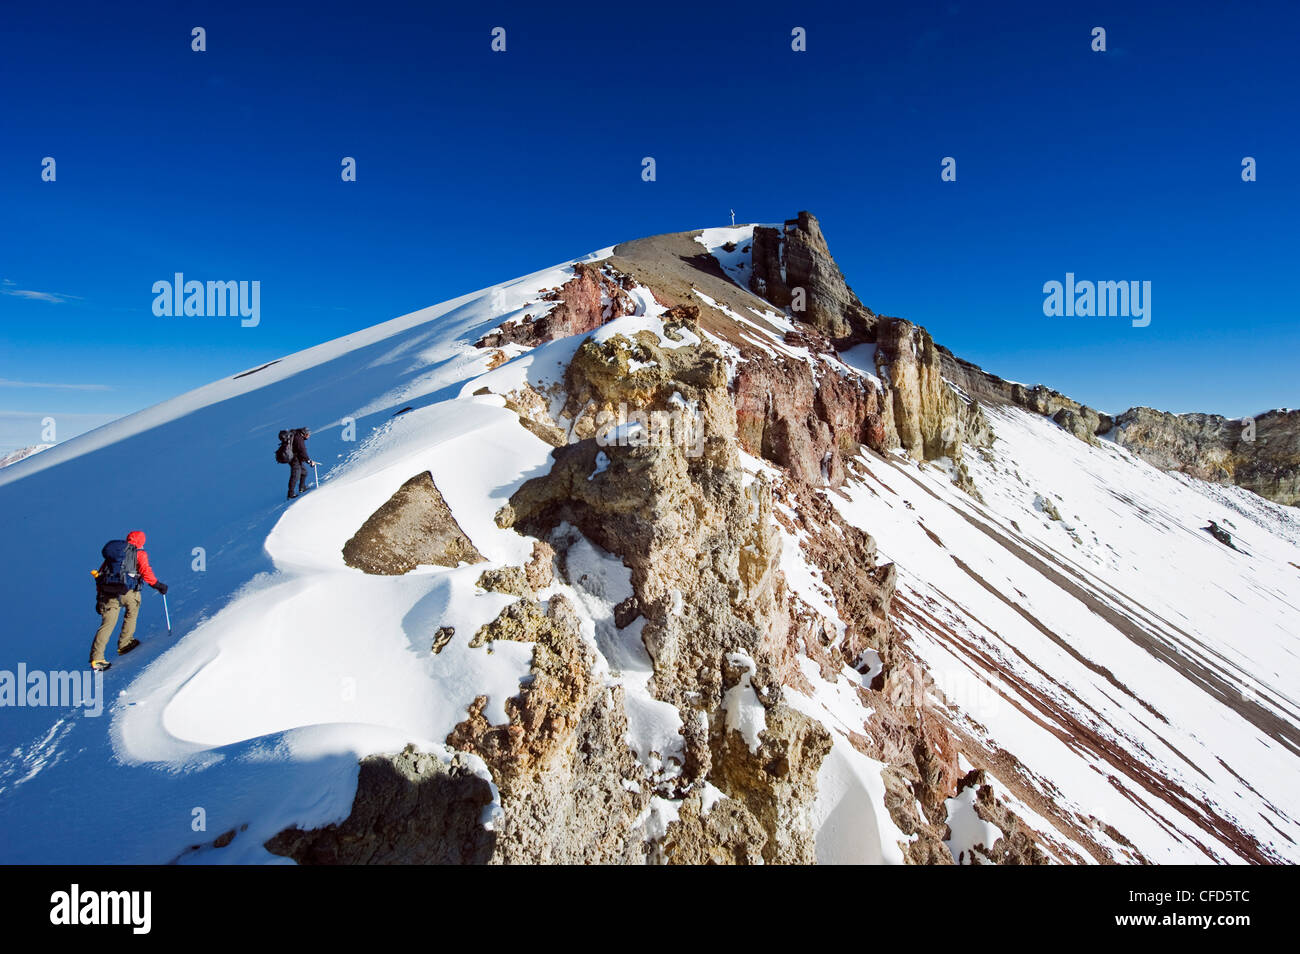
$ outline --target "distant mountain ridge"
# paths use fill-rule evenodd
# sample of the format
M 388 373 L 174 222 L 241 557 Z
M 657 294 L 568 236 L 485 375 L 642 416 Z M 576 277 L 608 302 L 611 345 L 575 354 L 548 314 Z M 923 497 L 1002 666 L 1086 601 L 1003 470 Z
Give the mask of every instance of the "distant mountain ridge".
M 6 467 L 47 449 L 55 445 L 47 443 L 43 444 L 33 445 L 12 451 L 0 457 L 0 468 Z

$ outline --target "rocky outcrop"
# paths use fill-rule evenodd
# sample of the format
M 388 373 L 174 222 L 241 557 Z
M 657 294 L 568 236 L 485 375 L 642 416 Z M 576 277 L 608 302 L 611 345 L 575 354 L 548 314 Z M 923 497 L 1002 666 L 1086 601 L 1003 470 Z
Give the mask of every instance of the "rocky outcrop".
M 444 759 L 409 746 L 398 755 L 366 757 L 361 763 L 351 814 L 343 822 L 311 830 L 289 828 L 264 843 L 270 853 L 289 857 L 301 864 L 473 864 L 486 862 L 492 854 L 497 835 L 484 825 L 484 811 L 493 801 L 492 787 L 462 755 Z
M 871 339 L 877 317 L 858 300 L 831 256 L 817 219 L 808 211 L 801 211 L 795 219 L 787 220 L 781 229 L 759 226 L 754 228 L 750 290 L 782 309 L 791 308 L 795 317 L 810 324 L 841 346 Z
M 534 542 L 530 558 L 524 568 L 524 573 L 527 584 L 534 591 L 541 591 L 550 586 L 554 580 L 554 566 L 556 554 L 553 548 L 547 542 L 538 540 Z
M 845 479 L 845 461 L 858 454 L 863 444 L 879 452 L 887 449 L 886 415 L 882 407 L 882 392 L 866 378 L 845 368 L 838 360 L 829 340 L 812 328 L 786 334 L 786 344 L 808 349 L 810 361 L 790 361 L 756 349 L 745 353 L 745 360 L 738 366 L 732 386 L 739 442 L 746 452 L 778 464 L 809 485 L 839 486 Z
M 634 312 L 635 304 L 627 290 L 631 284 L 627 278 L 614 272 L 604 263 L 579 263 L 574 264 L 574 277 L 560 287 L 542 295 L 538 305 L 538 315 L 526 314 L 520 319 L 506 322 L 476 342 L 476 348 L 495 348 L 511 342 L 530 347 L 555 339 L 593 331 L 607 321 Z M 548 308 L 545 303 L 555 303 Z
M 721 353 L 709 343 L 661 350 L 645 339 L 635 343 L 618 337 L 600 345 L 588 341 L 579 349 L 567 373 L 574 435 L 593 434 L 556 451 L 550 474 L 525 483 L 512 498 L 509 522 L 524 532 L 545 538 L 561 523 L 570 523 L 604 549 L 622 556 L 629 567 L 641 614 L 647 621 L 643 636 L 654 660 L 658 695 L 677 706 L 691 708 L 690 694 L 720 700 L 723 657 L 738 649 L 758 658 L 769 635 L 761 624 L 776 617 L 776 581 L 772 572 L 778 548 L 770 521 L 771 498 L 761 481 L 745 484 L 737 455 L 735 411 L 726 389 L 726 372 Z M 621 406 L 671 413 L 673 394 L 689 409 L 703 440 L 673 439 L 668 425 L 661 440 L 644 444 L 601 443 L 595 435 L 601 415 Z M 656 358 L 653 367 L 625 373 L 627 357 L 638 345 Z M 685 597 L 697 611 L 689 616 L 672 611 Z M 597 468 L 598 453 L 608 461 L 603 470 Z
M 700 792 L 691 792 L 678 809 L 678 819 L 669 825 L 658 847 L 658 860 L 669 864 L 700 865 L 763 864 L 763 848 L 769 838 L 757 818 L 738 801 L 726 798 L 707 806 Z
M 838 486 L 862 446 L 879 451 L 901 445 L 920 458 L 959 458 L 964 443 L 989 444 L 992 435 L 979 404 L 945 383 L 940 352 L 922 329 L 894 319 L 874 319 L 878 365 L 886 388 L 842 365 L 828 333 L 809 323 L 785 335 L 792 352 L 775 353 L 743 345 L 729 389 L 724 356 L 707 338 L 696 345 L 666 348 L 652 332 L 580 346 L 566 374 L 567 417 L 573 442 L 556 450 L 550 474 L 523 484 L 498 522 L 553 542 L 564 565 L 562 525 L 570 525 L 628 565 L 635 596 L 615 613 L 620 628 L 644 616 L 642 638 L 654 665 L 653 690 L 682 713 L 685 760 L 682 773 L 657 794 L 679 800 L 678 816 L 651 850 L 652 861 L 810 862 L 816 849 L 806 821 L 830 738 L 827 729 L 783 703 L 783 686 L 800 684 L 799 655 L 810 655 L 830 679 L 846 664 L 879 675 L 859 692 L 872 720 L 852 744 L 886 764 L 886 805 L 910 840 L 905 849 L 913 863 L 946 863 L 946 800 L 958 792 L 958 746 L 914 689 L 924 679 L 889 619 L 895 577 L 893 565 L 878 565 L 871 536 L 843 521 L 820 488 Z M 608 444 L 600 421 L 622 405 L 653 413 L 691 406 L 701 440 L 666 439 L 635 445 Z M 842 635 L 789 591 L 780 568 L 776 522 L 785 523 L 834 594 Z M 725 700 L 750 686 L 764 713 L 764 730 L 752 741 L 729 724 Z M 746 479 L 735 454 L 739 448 L 772 462 L 784 471 L 779 489 L 763 477 Z M 696 308 L 677 305 L 669 315 L 669 337 L 695 335 Z M 705 810 L 706 789 L 724 796 Z
M 492 863 L 569 863 L 600 864 L 644 861 L 646 848 L 637 822 L 649 802 L 645 773 L 626 744 L 627 727 L 621 688 L 605 686 L 595 675 L 595 653 L 581 636 L 576 615 L 565 597 L 556 595 L 545 604 L 528 597 L 515 602 L 476 634 L 470 645 L 487 646 L 498 639 L 535 643 L 531 678 L 520 694 L 506 701 L 508 723 L 492 726 L 484 716 L 486 697 L 480 697 L 446 741 L 453 748 L 477 754 L 486 763 L 501 793 L 502 817 L 498 822 Z
M 824 495 L 822 474 L 801 469 L 809 447 L 849 450 L 879 426 L 874 389 L 860 376 L 842 378 L 828 366 L 814 376 L 801 358 L 742 361 L 729 393 L 722 356 L 711 343 L 663 350 L 649 333 L 580 347 L 565 379 L 576 442 L 556 450 L 551 473 L 522 485 L 499 522 L 552 541 L 564 565 L 562 525 L 570 525 L 628 565 L 635 596 L 615 614 L 621 628 L 644 616 L 643 641 L 654 665 L 654 692 L 682 713 L 685 760 L 682 773 L 657 794 L 681 800 L 678 815 L 651 851 L 653 861 L 808 862 L 816 855 L 807 821 L 820 765 L 831 745 L 828 730 L 783 702 L 784 685 L 800 684 L 799 655 L 811 656 L 830 679 L 845 665 L 880 671 L 870 688 L 861 689 L 863 708 L 875 714 L 853 744 L 886 764 L 887 806 L 910 839 L 906 851 L 913 862 L 951 862 L 945 846 L 946 801 L 957 791 L 959 748 L 912 690 L 920 676 L 889 617 L 895 577 L 893 565 L 878 565 L 871 536 L 845 522 Z M 698 410 L 704 437 L 697 455 L 688 454 L 686 442 L 663 441 L 637 446 L 608 446 L 596 440 L 598 414 L 626 401 L 648 408 L 666 408 L 670 394 Z M 779 565 L 778 521 L 804 543 L 804 553 L 832 590 L 843 633 L 839 635 L 789 591 Z M 764 715 L 764 730 L 752 741 L 730 724 L 727 699 L 750 688 Z M 784 469 L 780 486 L 744 476 L 735 452 L 746 444 Z M 960 410 L 957 395 L 947 412 L 965 428 L 977 412 Z M 725 797 L 705 811 L 703 793 L 710 788 Z
M 1166 470 L 1176 470 L 1208 481 L 1236 484 L 1286 506 L 1300 504 L 1300 410 L 1274 410 L 1250 419 L 1231 419 L 1209 414 L 1172 414 L 1138 406 L 1119 415 L 1115 422 L 1114 440 L 1152 464 Z
M 1154 465 L 1165 470 L 1181 470 L 1205 480 L 1226 481 L 1231 480 L 1233 467 L 1232 452 L 1240 437 L 1242 429 L 1239 422 L 1227 420 L 1217 415 L 1197 414 L 1176 415 L 1139 406 L 1125 412 L 1117 418 L 1116 442 L 1127 447 Z
M 844 389 L 816 387 L 822 407 L 814 410 L 808 373 L 790 362 L 748 353 L 736 383 L 746 449 L 754 454 L 754 435 L 760 424 L 767 457 L 791 469 L 805 481 L 837 484 L 843 480 L 842 451 L 851 456 L 860 442 L 877 450 L 900 447 L 919 460 L 950 459 L 959 464 L 965 443 L 988 446 L 993 436 L 977 401 L 960 397 L 946 381 L 945 353 L 922 328 L 900 319 L 876 315 L 859 302 L 831 256 L 815 216 L 801 211 L 796 219 L 788 220 L 782 229 L 755 227 L 750 290 L 811 327 L 797 336 L 814 339 L 809 351 L 817 355 L 816 338 L 841 351 L 858 343 L 875 343 L 877 368 L 884 384 L 884 394 L 859 384 L 855 394 L 844 394 Z M 774 408 L 761 404 L 756 395 L 770 395 Z M 969 479 L 958 469 L 958 483 L 970 489 Z M 807 306 L 799 310 L 800 294 Z
M 982 769 L 974 769 L 962 778 L 958 786 L 958 793 L 971 787 L 976 790 L 973 806 L 977 816 L 1000 831 L 1000 835 L 991 846 L 972 847 L 969 864 L 1029 865 L 1047 864 L 1049 860 L 1038 845 L 1034 832 L 997 798 Z
M 815 835 L 804 817 L 816 799 L 818 771 L 833 742 L 829 732 L 822 724 L 781 702 L 766 710 L 766 727 L 757 746 L 752 750 L 740 733 L 716 725 L 710 737 L 712 760 L 708 781 L 749 812 L 766 836 L 761 855 L 765 863 L 810 863 L 815 861 Z
M 822 616 L 797 606 L 793 610 L 793 640 L 804 647 L 804 652 L 819 665 L 825 678 L 832 679 L 846 664 L 865 674 L 873 665 L 868 650 L 883 660 L 895 658 L 897 633 L 888 620 L 896 579 L 896 565 L 878 562 L 875 541 L 869 534 L 845 521 L 825 494 L 816 492 L 800 483 L 785 482 L 774 489 L 775 499 L 782 505 L 775 510 L 775 517 L 785 530 L 802 541 L 804 557 L 818 570 L 834 596 L 840 622 L 844 625 L 844 635 L 837 639 Z M 874 687 L 879 689 L 884 677 L 877 677 Z
M 428 471 L 411 478 L 384 504 L 369 517 L 353 537 L 344 545 L 343 555 L 346 565 L 377 575 L 402 575 L 420 565 L 458 566 L 461 562 L 476 563 L 484 559 L 457 523 Z
M 486 591 L 502 593 L 521 597 L 529 594 L 531 590 L 526 572 L 522 567 L 512 567 L 491 568 L 483 572 L 478 581 L 478 586 Z
M 719 789 L 729 804 L 671 823 L 658 848 L 658 860 L 809 861 L 814 857 L 806 809 L 815 792 L 816 773 L 829 742 L 824 730 L 781 703 L 782 677 L 793 668 L 787 605 L 769 487 L 763 480 L 747 480 L 738 457 L 736 410 L 729 396 L 724 356 L 710 341 L 663 349 L 645 332 L 633 340 L 618 337 L 580 347 L 565 378 L 574 435 L 593 434 L 556 451 L 550 474 L 524 483 L 499 521 L 564 548 L 566 536 L 551 532 L 566 523 L 609 552 L 620 555 L 629 569 L 635 599 L 616 619 L 624 627 L 643 616 L 642 640 L 654 666 L 653 693 L 682 713 L 685 756 L 681 773 L 662 783 L 659 794 L 677 799 L 699 793 L 706 783 Z M 622 404 L 650 412 L 689 408 L 701 440 L 665 428 L 666 439 L 630 444 L 597 441 L 600 414 Z M 726 717 L 726 698 L 742 680 L 736 659 L 753 662 L 742 675 L 767 721 L 756 752 Z M 687 311 L 674 316 L 682 331 L 693 333 Z M 629 355 L 633 357 L 646 367 L 626 371 Z M 723 841 L 702 843 L 709 831 Z
M 960 397 L 945 379 L 941 352 L 925 329 L 900 319 L 883 319 L 878 329 L 876 358 L 877 368 L 889 384 L 884 424 L 892 442 L 918 460 L 960 459 L 964 445 L 988 446 L 992 440 L 992 432 L 978 402 Z
M 1110 430 L 1115 420 L 1109 415 L 1087 406 L 1059 392 L 1040 384 L 1031 386 L 1005 380 L 957 357 L 941 346 L 935 344 L 943 376 L 971 398 L 994 404 L 1011 404 L 1051 418 L 1064 429 L 1080 439 L 1095 444 L 1097 436 Z

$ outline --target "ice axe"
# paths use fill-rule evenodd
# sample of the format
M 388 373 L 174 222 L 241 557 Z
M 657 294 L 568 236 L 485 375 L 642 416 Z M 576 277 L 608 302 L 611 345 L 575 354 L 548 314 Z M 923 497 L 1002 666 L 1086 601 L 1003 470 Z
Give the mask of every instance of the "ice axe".
M 319 487 L 319 479 L 317 467 L 317 462 L 313 461 L 312 463 L 315 483 L 315 488 L 318 489 Z
M 166 594 L 164 593 L 162 596 L 164 606 L 164 610 L 168 631 L 169 638 L 170 636 L 171 638 L 172 632 Z

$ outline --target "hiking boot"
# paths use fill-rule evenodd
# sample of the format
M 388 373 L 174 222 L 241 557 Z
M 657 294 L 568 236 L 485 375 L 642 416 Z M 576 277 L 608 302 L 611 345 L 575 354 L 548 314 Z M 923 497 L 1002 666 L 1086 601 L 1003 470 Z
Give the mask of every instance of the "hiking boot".
M 118 655 L 125 655 L 141 645 L 139 640 L 132 638 L 128 643 L 123 646 L 120 646 L 117 651 Z
M 104 660 L 91 661 L 90 666 L 94 671 L 101 672 L 111 668 L 111 664 Z

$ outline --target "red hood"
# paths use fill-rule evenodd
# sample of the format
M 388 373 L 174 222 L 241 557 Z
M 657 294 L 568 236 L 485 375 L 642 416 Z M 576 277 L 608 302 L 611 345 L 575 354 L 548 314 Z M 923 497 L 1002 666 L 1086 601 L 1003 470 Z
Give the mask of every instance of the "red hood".
M 129 533 L 126 539 L 127 543 L 139 548 L 143 547 L 146 540 L 146 536 L 144 532 L 139 530 L 134 530 Z

